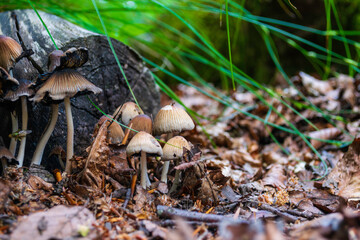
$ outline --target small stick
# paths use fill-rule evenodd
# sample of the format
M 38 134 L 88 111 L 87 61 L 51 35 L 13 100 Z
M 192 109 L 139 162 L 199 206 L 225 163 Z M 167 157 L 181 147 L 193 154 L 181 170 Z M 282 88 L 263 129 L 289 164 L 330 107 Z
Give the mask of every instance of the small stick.
M 162 205 L 158 205 L 157 208 L 157 213 L 159 217 L 166 218 L 170 218 L 179 217 L 192 221 L 209 222 L 213 223 L 214 222 L 219 222 L 226 219 L 231 219 L 231 215 L 224 215 L 208 214 L 196 212 L 192 212 L 185 210 L 183 210 L 166 206 Z
M 57 182 L 60 182 L 62 180 L 61 171 L 58 169 L 56 169 L 53 171 Z
M 288 213 L 284 212 L 281 211 L 267 204 L 261 203 L 254 201 L 248 201 L 249 203 L 253 203 L 258 205 L 258 208 L 271 212 L 283 218 L 284 218 L 284 220 L 288 222 L 292 222 L 292 223 L 297 221 L 298 220 L 304 220 L 301 218 L 299 218 Z
M 121 144 L 122 145 L 126 145 L 128 137 L 129 137 L 130 131 L 126 131 L 126 135 L 125 135 Z M 132 126 L 132 123 L 130 123 L 129 128 L 133 127 Z
M 130 197 L 131 199 L 134 195 L 136 185 L 137 177 L 137 173 L 133 175 L 131 181 L 131 193 Z
M 163 227 L 171 227 L 176 225 L 177 224 L 177 220 L 172 220 L 166 219 L 168 220 L 158 221 L 154 223 L 156 224 Z M 200 221 L 185 221 L 185 223 L 189 225 L 196 226 L 204 224 L 204 222 Z M 219 222 L 206 222 L 205 224 L 210 228 L 217 228 L 219 224 Z M 244 221 L 246 220 L 241 220 Z
M 63 189 L 63 194 L 68 202 L 69 202 L 70 205 L 78 205 L 71 197 L 70 195 L 65 192 L 65 189 Z

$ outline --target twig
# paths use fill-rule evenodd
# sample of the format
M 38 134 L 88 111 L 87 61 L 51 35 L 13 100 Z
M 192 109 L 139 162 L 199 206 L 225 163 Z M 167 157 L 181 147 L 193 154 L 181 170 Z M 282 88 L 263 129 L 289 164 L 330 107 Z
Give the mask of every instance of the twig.
M 206 214 L 197 212 L 193 212 L 185 210 L 170 207 L 162 205 L 158 205 L 157 208 L 157 213 L 160 217 L 165 218 L 169 218 L 180 217 L 190 221 L 209 222 L 213 223 L 214 222 L 219 222 L 222 220 L 227 219 L 231 219 L 232 215 L 226 215 Z
M 285 210 L 289 213 L 293 215 L 294 215 L 302 217 L 309 219 L 314 219 L 316 217 L 322 216 L 318 214 L 315 214 L 308 212 L 303 211 L 303 212 L 292 209 L 288 209 L 290 210 Z
M 260 203 L 256 201 L 246 201 L 250 203 L 256 204 L 259 209 L 265 210 L 273 213 L 283 218 L 284 218 L 284 220 L 288 222 L 292 222 L 292 223 L 298 220 L 305 220 L 302 218 L 297 217 L 285 212 L 283 212 L 276 208 L 264 203 Z
M 177 222 L 177 220 L 171 220 L 167 219 L 169 220 L 157 221 L 154 223 L 156 224 L 163 227 L 171 227 L 176 226 Z M 199 221 L 185 221 L 185 223 L 189 225 L 196 226 L 204 224 L 204 223 L 205 222 Z M 217 228 L 219 224 L 219 222 L 207 222 L 209 223 L 205 223 L 210 229 L 211 228 Z
M 29 51 L 26 47 L 24 43 L 20 34 L 20 30 L 19 25 L 16 14 L 13 11 L 11 15 L 11 16 L 14 20 L 15 21 L 16 33 L 21 45 L 23 49 L 25 54 L 21 57 L 27 57 L 27 58 L 31 63 L 36 70 L 41 74 L 45 73 L 44 72 L 42 69 L 31 56 L 33 53 L 34 52 L 30 49 Z M 16 60 L 20 60 L 20 58 Z

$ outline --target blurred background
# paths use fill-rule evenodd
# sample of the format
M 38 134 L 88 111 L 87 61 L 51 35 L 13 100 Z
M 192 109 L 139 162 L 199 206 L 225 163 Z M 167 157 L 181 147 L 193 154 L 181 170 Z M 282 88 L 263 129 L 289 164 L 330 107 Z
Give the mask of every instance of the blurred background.
M 359 47 L 358 40 L 360 33 L 360 0 L 260 0 L 256 1 L 242 0 L 196 0 L 188 1 L 182 0 L 110 1 L 102 0 L 96 2 L 110 36 L 124 42 L 137 50 L 159 78 L 168 85 L 172 85 L 180 79 L 187 82 L 197 82 L 208 87 L 209 82 L 226 90 L 232 89 L 232 78 L 239 82 L 242 78 L 272 85 L 278 80 L 286 79 L 302 71 L 312 74 L 321 79 L 326 79 L 339 73 L 343 73 L 355 76 L 358 71 Z M 32 2 L 36 9 L 57 15 L 92 31 L 104 33 L 101 23 L 91 0 L 61 0 L 41 0 Z M 1 2 L 0 12 L 20 8 L 31 8 L 28 1 L 10 0 Z

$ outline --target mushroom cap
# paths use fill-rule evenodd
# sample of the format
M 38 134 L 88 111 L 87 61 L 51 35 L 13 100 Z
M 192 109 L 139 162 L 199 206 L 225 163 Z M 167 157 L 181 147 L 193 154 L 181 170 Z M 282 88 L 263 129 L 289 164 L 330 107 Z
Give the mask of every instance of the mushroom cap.
M 163 155 L 162 159 L 164 160 L 168 160 L 181 159 L 183 156 L 183 148 L 190 150 L 190 146 L 188 142 L 184 137 L 180 136 L 176 136 L 172 138 L 164 145 L 163 150 Z
M 154 133 L 155 135 L 159 135 L 165 133 L 180 132 L 186 130 L 190 130 L 194 129 L 195 126 L 193 121 L 186 111 L 180 108 L 178 108 L 172 105 L 167 105 L 160 109 L 160 110 L 156 116 L 155 120 L 154 121 Z
M 152 121 L 150 117 L 144 114 L 140 114 L 140 115 L 135 116 L 130 122 L 128 125 L 129 128 L 131 124 L 131 128 L 139 132 L 142 131 L 146 132 L 150 134 L 152 133 Z M 137 133 L 133 131 L 129 130 L 127 127 L 126 132 L 130 131 L 129 136 L 128 138 L 130 139 Z
M 0 146 L 0 159 L 3 158 L 5 158 L 10 161 L 11 160 L 15 160 L 15 156 L 9 151 L 9 149 L 3 146 Z
M 117 145 L 121 144 L 124 137 L 124 133 L 121 127 L 116 121 L 112 122 L 108 128 L 108 132 L 107 137 L 110 144 L 117 144 Z
M 19 82 L 20 83 L 17 89 L 15 90 L 9 90 L 5 96 L 4 99 L 10 101 L 17 101 L 21 96 L 25 96 L 29 97 L 34 95 L 35 91 L 30 87 L 34 84 L 31 81 L 23 79 L 20 79 Z
M 21 55 L 22 51 L 22 47 L 15 40 L 10 37 L 2 35 L 0 35 L 0 67 L 2 67 L 8 70 L 11 68 L 17 58 Z
M 77 48 L 73 47 L 64 52 L 60 50 L 56 50 L 51 53 L 50 54 L 48 60 L 48 68 L 50 72 L 54 71 L 55 69 L 57 70 L 67 68 L 75 68 L 80 67 L 85 64 L 88 60 L 88 49 L 83 47 Z
M 81 74 L 76 71 L 72 69 L 63 69 L 65 70 L 60 70 L 53 73 L 38 90 L 33 98 L 34 102 L 39 102 L 47 95 L 53 100 L 62 100 L 67 97 L 73 97 L 78 94 L 85 94 L 91 92 L 95 94 L 102 92 L 102 90 L 84 78 Z
M 2 96 L 6 94 L 8 90 L 14 90 L 16 89 L 15 86 L 19 85 L 19 81 L 14 78 L 10 76 L 6 69 L 0 67 L 0 96 Z
M 87 48 L 83 47 L 76 48 L 72 47 L 65 52 L 66 56 L 66 57 L 61 59 L 61 63 L 65 66 L 63 67 L 74 68 L 80 67 L 83 65 L 87 62 L 89 57 L 88 50 Z
M 142 113 L 141 109 L 133 102 L 127 102 L 122 105 L 122 106 L 115 110 L 114 117 L 116 119 L 120 116 L 122 122 L 126 125 L 128 125 L 133 118 Z
M 48 68 L 49 72 L 51 72 L 55 70 L 55 69 L 61 65 L 61 57 L 62 57 L 66 56 L 64 52 L 61 50 L 56 50 L 52 52 L 51 52 L 48 57 Z
M 160 145 L 154 137 L 148 133 L 142 131 L 136 134 L 129 143 L 126 149 L 127 155 L 131 156 L 135 154 L 140 154 L 142 151 L 147 153 L 150 154 L 158 156 L 162 156 L 163 153 Z

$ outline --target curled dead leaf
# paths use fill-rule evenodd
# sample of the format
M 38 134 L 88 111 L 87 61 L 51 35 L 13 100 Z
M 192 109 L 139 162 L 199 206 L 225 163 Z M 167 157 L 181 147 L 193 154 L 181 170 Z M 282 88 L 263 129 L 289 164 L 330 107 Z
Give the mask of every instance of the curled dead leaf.
M 324 129 L 317 131 L 310 132 L 309 135 L 312 138 L 322 139 L 325 140 L 329 140 L 333 139 L 337 137 L 341 134 L 341 131 L 337 128 L 328 128 Z M 311 144 L 315 147 L 313 148 L 317 149 L 324 145 L 326 143 L 313 139 L 311 139 Z

